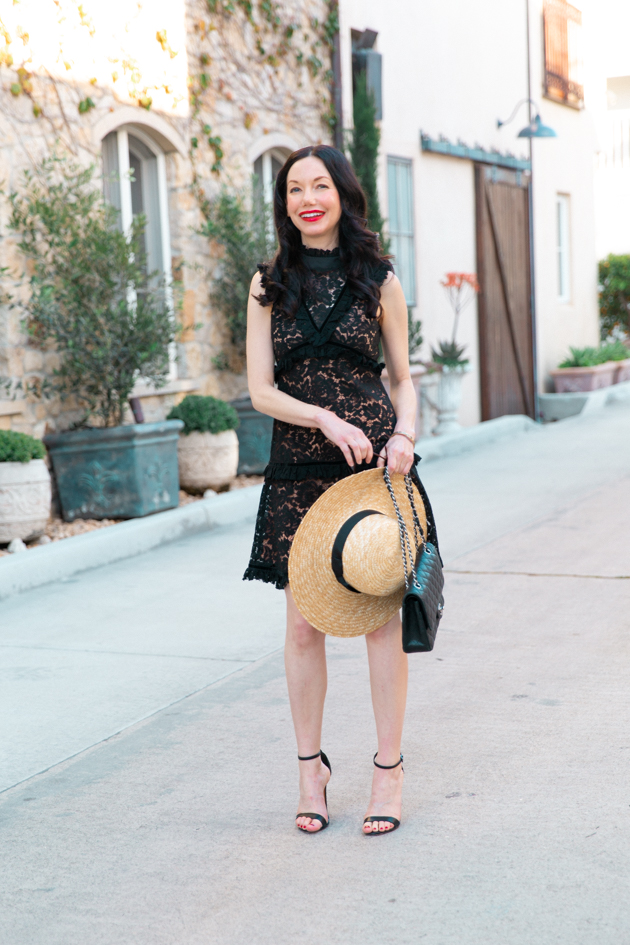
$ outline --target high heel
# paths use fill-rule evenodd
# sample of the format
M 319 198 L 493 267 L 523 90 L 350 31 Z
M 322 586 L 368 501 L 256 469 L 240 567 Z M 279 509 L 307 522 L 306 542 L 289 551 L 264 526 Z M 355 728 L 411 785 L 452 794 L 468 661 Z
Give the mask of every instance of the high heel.
M 300 830 L 307 833 L 320 833 L 329 826 L 330 818 L 326 819 L 320 814 L 309 812 L 301 812 L 296 815 L 296 820 L 301 817 L 307 817 L 313 820 L 319 821 L 322 825 L 320 829 L 316 831 L 312 831 L 308 830 L 304 827 L 297 825 Z M 329 770 L 332 773 L 331 765 L 325 753 L 321 751 L 311 756 L 298 756 L 298 760 L 304 761 L 311 760 L 320 757 L 322 762 Z M 327 801 L 327 786 L 324 789 L 324 798 L 327 812 L 328 814 Z
M 392 828 L 388 830 L 378 831 L 363 832 L 365 836 L 390 834 L 400 826 L 400 821 L 393 817 L 376 815 L 365 818 L 363 823 L 387 822 L 393 824 Z M 390 770 L 402 765 L 403 759 L 402 753 L 398 762 L 390 766 L 383 766 L 376 762 L 378 751 L 374 755 L 373 761 L 374 765 L 379 768 L 385 770 Z

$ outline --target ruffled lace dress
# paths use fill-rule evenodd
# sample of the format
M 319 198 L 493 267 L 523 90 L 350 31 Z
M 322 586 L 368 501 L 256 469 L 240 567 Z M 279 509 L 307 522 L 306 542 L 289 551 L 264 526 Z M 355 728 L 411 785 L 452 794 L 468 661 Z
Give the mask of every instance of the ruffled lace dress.
M 302 299 L 295 318 L 272 312 L 271 325 L 277 387 L 300 401 L 330 409 L 343 419 L 362 429 L 374 448 L 374 457 L 371 463 L 355 467 L 356 472 L 376 466 L 378 455 L 392 434 L 396 423 L 394 409 L 380 379 L 384 365 L 378 362 L 380 331 L 378 319 L 367 316 L 365 302 L 354 297 L 348 289 L 338 250 L 329 251 L 304 249 L 304 262 L 313 273 L 312 288 Z M 340 449 L 325 438 L 322 431 L 275 420 L 269 464 L 266 468 L 251 557 L 244 579 L 268 582 L 282 590 L 288 583 L 288 559 L 292 541 L 304 515 L 324 491 L 340 479 L 353 474 Z M 431 508 L 414 466 L 412 473 L 425 502 L 430 542 L 437 543 Z M 384 261 L 373 276 L 380 286 L 392 267 Z

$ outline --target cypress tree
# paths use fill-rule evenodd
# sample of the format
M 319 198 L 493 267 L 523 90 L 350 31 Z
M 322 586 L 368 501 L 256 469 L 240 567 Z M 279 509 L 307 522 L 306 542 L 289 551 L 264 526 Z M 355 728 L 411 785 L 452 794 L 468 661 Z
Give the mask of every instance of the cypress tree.
M 366 73 L 364 69 L 356 70 L 354 79 L 353 110 L 354 131 L 350 147 L 350 160 L 366 195 L 368 208 L 368 228 L 379 234 L 382 251 L 387 253 L 387 244 L 383 232 L 384 221 L 381 215 L 377 187 L 377 166 L 380 132 L 375 116 L 376 112 L 373 92 L 367 88 Z

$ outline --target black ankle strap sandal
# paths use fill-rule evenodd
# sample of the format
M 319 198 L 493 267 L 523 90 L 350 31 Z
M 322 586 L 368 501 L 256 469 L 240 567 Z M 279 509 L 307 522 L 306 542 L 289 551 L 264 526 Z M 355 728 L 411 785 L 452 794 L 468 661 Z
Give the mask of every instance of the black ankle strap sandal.
M 387 822 L 393 825 L 390 830 L 364 832 L 364 836 L 371 836 L 388 834 L 397 829 L 400 825 L 400 821 L 392 816 L 369 816 L 364 819 L 364 824 L 369 823 Z M 384 770 L 390 770 L 402 765 L 403 759 L 402 753 L 398 762 L 390 766 L 385 766 L 376 762 L 377 752 L 376 752 L 373 759 L 374 766 Z
M 309 833 L 319 833 L 328 827 L 330 820 L 325 818 L 319 814 L 311 812 L 301 812 L 296 815 L 296 820 L 301 817 L 307 817 L 312 820 L 316 820 L 320 822 L 322 826 L 318 831 L 312 831 L 308 830 L 304 827 L 297 825 L 302 832 Z M 329 760 L 324 752 L 320 750 L 318 753 L 310 756 L 298 756 L 298 760 L 303 761 L 313 760 L 319 757 L 324 765 L 332 772 L 331 765 Z M 327 811 L 327 789 L 325 786 L 324 791 L 324 798 Z

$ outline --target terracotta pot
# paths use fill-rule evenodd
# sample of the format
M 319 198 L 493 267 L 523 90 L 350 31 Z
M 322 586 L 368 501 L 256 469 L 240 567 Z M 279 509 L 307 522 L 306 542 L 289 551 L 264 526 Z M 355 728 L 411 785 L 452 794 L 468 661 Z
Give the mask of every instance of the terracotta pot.
M 0 543 L 7 543 L 16 538 L 28 540 L 41 536 L 49 519 L 51 502 L 51 480 L 45 461 L 41 459 L 36 459 L 26 463 L 16 462 L 0 462 Z
M 602 364 L 586 367 L 559 368 L 550 372 L 554 382 L 556 393 L 586 392 L 603 388 L 612 385 L 617 367 L 617 363 L 610 361 Z
M 613 383 L 617 384 L 623 382 L 630 381 L 630 358 L 626 359 L 626 360 L 614 362 L 616 366 Z
M 202 493 L 209 488 L 217 490 L 229 485 L 237 474 L 239 451 L 237 434 L 233 429 L 216 434 L 196 432 L 180 435 L 178 447 L 179 473 L 181 488 L 193 493 Z
M 415 425 L 415 432 L 416 440 L 419 439 L 422 433 L 422 427 L 420 407 L 421 400 L 420 395 L 421 377 L 427 373 L 427 369 L 423 365 L 415 364 L 410 364 L 410 374 L 416 395 L 417 403 Z M 386 368 L 381 375 L 381 380 L 389 396 L 390 394 L 390 384 Z

